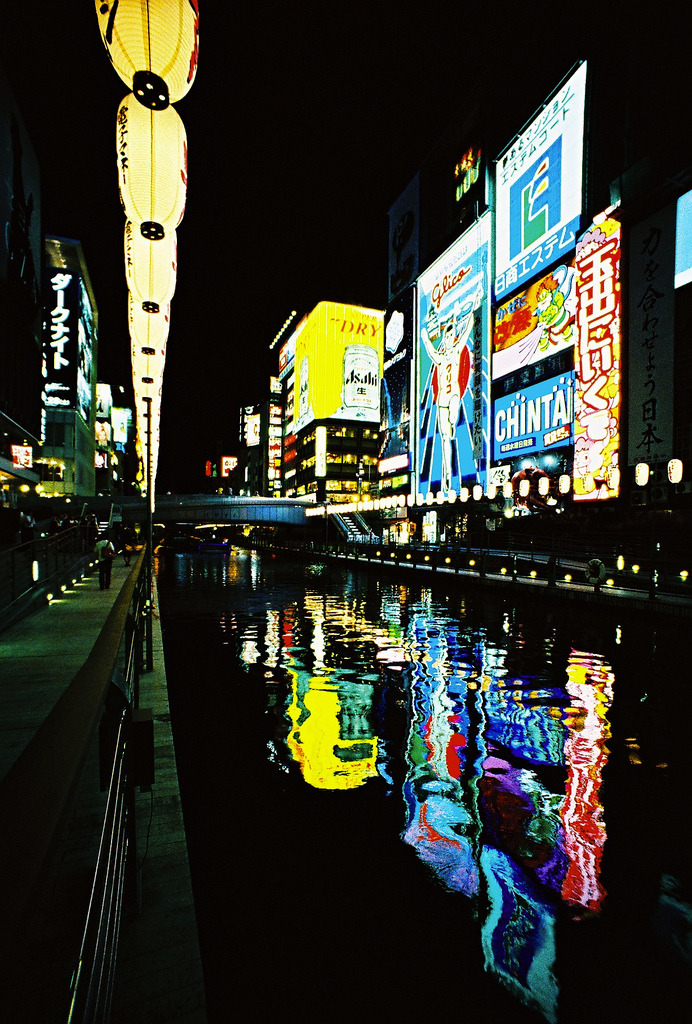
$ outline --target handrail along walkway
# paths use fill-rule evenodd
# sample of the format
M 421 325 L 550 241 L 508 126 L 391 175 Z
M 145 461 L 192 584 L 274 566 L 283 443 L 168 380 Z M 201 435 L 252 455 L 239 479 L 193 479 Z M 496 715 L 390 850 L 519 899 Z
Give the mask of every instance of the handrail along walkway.
M 70 811 L 87 756 L 96 739 L 98 729 L 115 716 L 118 725 L 104 733 L 114 735 L 106 809 L 81 949 L 74 950 L 75 976 L 68 1019 L 73 1023 L 107 1019 L 121 903 L 125 890 L 125 873 L 134 871 L 134 815 L 129 813 L 134 787 L 129 767 L 130 722 L 138 701 L 138 680 L 142 659 L 142 610 L 147 598 L 144 567 L 147 551 L 143 548 L 118 595 L 89 656 L 0 784 L 0 821 L 8 823 L 0 849 L 0 879 L 3 919 L 0 960 L 7 971 L 3 1001 L 21 1005 L 22 989 L 31 984 L 31 971 L 41 971 L 41 965 L 27 962 L 22 943 L 35 900 L 40 898 L 41 883 L 48 870 L 53 844 Z M 136 891 L 136 879 L 132 879 L 132 889 Z

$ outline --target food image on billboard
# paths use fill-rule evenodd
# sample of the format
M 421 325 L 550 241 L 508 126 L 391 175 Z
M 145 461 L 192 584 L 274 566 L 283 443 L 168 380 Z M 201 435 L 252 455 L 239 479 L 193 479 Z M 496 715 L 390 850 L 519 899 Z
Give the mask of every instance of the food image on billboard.
M 495 296 L 497 300 L 545 269 L 574 247 L 582 209 L 586 66 L 584 62 L 501 157 L 496 164 L 496 261 Z
M 410 400 L 413 342 L 413 289 L 408 289 L 388 310 L 385 316 L 383 377 L 382 382 L 380 427 L 381 431 L 379 458 L 379 473 L 388 472 L 409 468 L 410 430 L 411 411 Z
M 488 454 L 489 386 L 489 261 L 490 217 L 486 214 L 418 279 L 417 385 L 416 389 L 417 421 L 415 462 L 418 494 L 460 492 L 464 477 L 485 484 Z
M 576 272 L 573 263 L 562 264 L 496 309 L 492 361 L 492 379 L 496 380 L 563 350 L 574 348 L 576 332 L 575 324 L 576 302 Z
M 297 392 L 294 399 L 294 431 L 301 430 L 314 420 L 329 419 L 358 420 L 368 423 L 380 423 L 380 384 L 382 372 L 384 312 L 340 303 L 323 301 L 309 314 L 297 339 L 295 361 L 297 380 Z
M 621 395 L 620 264 L 620 224 L 613 219 L 601 217 L 580 237 L 576 251 L 577 289 L 577 340 L 575 356 L 575 431 L 574 454 L 574 501 L 604 500 L 619 495 L 619 438 Z

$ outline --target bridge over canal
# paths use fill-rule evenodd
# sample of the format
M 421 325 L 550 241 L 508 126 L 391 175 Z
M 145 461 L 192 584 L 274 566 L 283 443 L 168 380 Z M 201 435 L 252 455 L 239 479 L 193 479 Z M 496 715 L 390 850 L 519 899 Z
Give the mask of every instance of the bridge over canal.
M 280 525 L 307 526 L 306 509 L 314 507 L 314 502 L 298 499 L 255 497 L 242 497 L 218 495 L 156 495 L 154 522 L 166 524 L 219 524 Z M 89 509 L 98 512 L 97 502 L 104 501 L 104 512 L 113 506 L 113 519 L 128 522 L 141 521 L 147 514 L 146 502 L 138 497 L 120 497 L 114 501 L 103 499 L 93 499 L 88 502 Z

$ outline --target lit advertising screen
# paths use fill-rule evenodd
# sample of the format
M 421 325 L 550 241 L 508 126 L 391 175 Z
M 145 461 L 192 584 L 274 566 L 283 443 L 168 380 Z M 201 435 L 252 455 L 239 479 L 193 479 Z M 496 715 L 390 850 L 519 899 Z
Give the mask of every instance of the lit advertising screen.
M 99 382 L 96 386 L 96 417 L 99 419 L 110 419 L 112 408 L 112 395 L 111 386 L 107 384 Z
M 417 422 L 415 462 L 418 494 L 459 492 L 465 478 L 485 484 L 488 455 L 490 314 L 489 279 L 490 217 L 486 214 L 419 278 L 417 297 Z
M 365 423 L 380 423 L 380 387 L 383 353 L 384 312 L 345 304 L 323 301 L 309 314 L 297 339 L 295 359 L 297 390 L 294 400 L 294 431 L 299 431 L 316 419 L 360 420 Z
M 498 300 L 547 268 L 575 246 L 582 208 L 582 191 L 586 78 L 587 66 L 584 62 L 498 160 L 496 166 L 496 261 L 495 296 Z
M 506 459 L 518 453 L 538 452 L 572 443 L 573 411 L 573 372 L 549 379 L 495 399 L 493 411 L 494 428 L 493 439 L 493 461 Z
M 381 398 L 379 472 L 384 473 L 409 468 L 410 432 L 411 409 L 410 404 L 414 317 L 414 289 L 410 288 L 389 307 L 385 315 L 383 373 Z
M 254 413 L 247 416 L 245 420 L 245 444 L 249 447 L 259 445 L 260 441 L 260 413 Z
M 78 343 L 79 336 L 80 282 L 78 274 L 55 268 L 45 268 L 44 273 L 44 351 L 45 363 L 44 404 L 46 408 L 75 408 L 77 397 L 77 368 L 79 352 Z
M 675 288 L 680 288 L 692 281 L 692 189 L 679 198 L 677 202 L 676 221 L 675 264 L 674 278 Z
M 95 330 L 93 313 L 86 288 L 80 277 L 80 310 L 78 326 L 77 408 L 85 423 L 89 423 L 91 417 L 92 405 L 93 364 L 92 356 Z
M 113 430 L 113 442 L 120 445 L 126 445 L 128 438 L 128 432 L 132 418 L 132 414 L 130 409 L 119 407 L 112 407 L 111 412 L 111 422 Z
M 576 301 L 576 273 L 573 262 L 568 264 L 562 264 L 505 303 L 496 308 L 493 338 L 492 377 L 494 381 L 564 350 L 573 351 L 576 333 L 575 323 Z
M 620 224 L 613 219 L 601 217 L 579 238 L 576 251 L 577 289 L 577 320 L 578 332 L 575 359 L 574 501 L 602 500 L 619 496 L 619 454 L 621 351 L 620 317 L 621 307 L 620 278 Z

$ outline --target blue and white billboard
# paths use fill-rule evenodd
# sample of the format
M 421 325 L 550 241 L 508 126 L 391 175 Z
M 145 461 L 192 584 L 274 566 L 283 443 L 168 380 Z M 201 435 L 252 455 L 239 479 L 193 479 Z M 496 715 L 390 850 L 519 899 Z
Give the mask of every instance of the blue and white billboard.
M 523 132 L 496 162 L 496 243 L 495 296 L 498 300 L 531 278 L 545 271 L 555 262 L 575 247 L 582 210 L 586 67 L 585 61 Z
M 490 215 L 486 214 L 456 241 L 418 280 L 417 316 L 417 421 L 415 459 L 418 494 L 440 493 L 446 498 L 453 492 L 459 492 L 464 482 L 486 484 L 488 458 L 490 311 L 489 288 Z
M 498 462 L 507 460 L 518 454 L 541 452 L 572 443 L 573 434 L 574 408 L 574 373 L 568 372 L 495 399 L 494 407 L 493 461 Z

